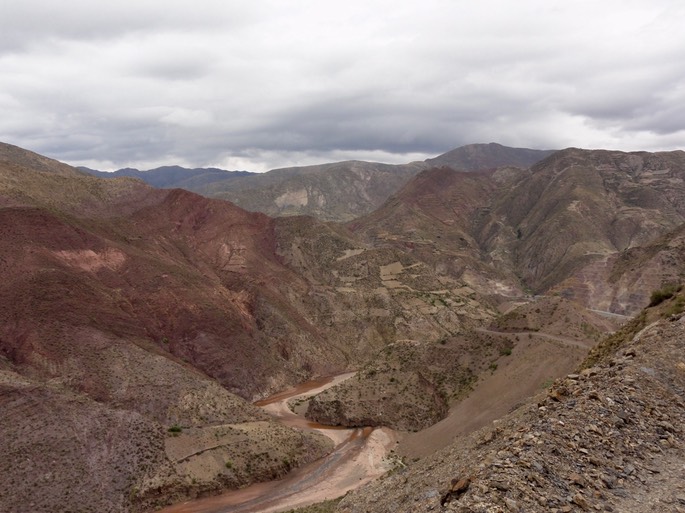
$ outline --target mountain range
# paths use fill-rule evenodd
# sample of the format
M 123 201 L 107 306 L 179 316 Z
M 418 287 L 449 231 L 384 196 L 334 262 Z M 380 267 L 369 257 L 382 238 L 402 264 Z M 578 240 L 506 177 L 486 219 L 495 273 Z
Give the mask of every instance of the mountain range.
M 685 152 L 625 152 L 571 148 L 554 152 L 507 148 L 494 144 L 463 147 L 429 161 L 398 166 L 353 162 L 272 171 L 262 175 L 170 168 L 140 174 L 162 185 L 184 184 L 222 198 L 230 186 L 251 208 L 181 189 L 160 189 L 128 176 L 103 179 L 20 148 L 0 143 L 0 396 L 2 468 L 0 510 L 18 511 L 31 502 L 31 510 L 148 511 L 164 503 L 275 478 L 331 450 L 327 439 L 278 424 L 250 402 L 312 377 L 358 369 L 356 377 L 310 400 L 308 414 L 311 419 L 344 425 L 386 425 L 419 435 L 490 380 L 515 388 L 498 369 L 536 360 L 543 345 L 557 364 L 550 379 L 572 372 L 596 342 L 615 327 L 607 320 L 638 314 L 650 301 L 653 291 L 683 280 Z M 507 412 L 541 385 L 529 366 L 519 390 L 497 406 Z
M 554 152 L 521 148 L 510 148 L 494 143 L 463 146 L 432 159 L 400 165 L 393 165 L 360 161 L 349 161 L 327 164 L 276 169 L 266 173 L 228 172 L 216 169 L 186 169 L 175 166 L 163 167 L 148 171 L 124 169 L 109 173 L 79 168 L 100 177 L 135 176 L 156 187 L 169 188 L 183 188 L 210 197 L 228 200 L 247 210 L 266 213 L 271 216 L 310 215 L 326 221 L 346 221 L 375 210 L 389 197 L 420 171 L 437 166 L 448 166 L 455 169 L 471 171 L 510 165 L 526 168 Z

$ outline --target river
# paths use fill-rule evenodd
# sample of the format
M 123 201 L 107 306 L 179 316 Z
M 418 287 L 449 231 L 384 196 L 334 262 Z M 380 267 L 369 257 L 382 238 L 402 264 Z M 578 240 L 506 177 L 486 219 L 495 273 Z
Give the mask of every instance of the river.
M 288 406 L 288 400 L 312 396 L 351 377 L 354 373 L 346 374 L 310 381 L 255 403 L 283 424 L 300 429 L 316 430 L 331 438 L 335 444 L 334 450 L 327 456 L 291 472 L 284 479 L 253 485 L 216 496 L 184 502 L 161 510 L 157 513 L 273 513 L 307 505 L 338 497 L 382 475 L 391 468 L 391 463 L 385 458 L 398 441 L 398 434 L 387 428 L 361 428 L 351 429 L 327 426 L 310 422 L 302 416 L 292 412 Z

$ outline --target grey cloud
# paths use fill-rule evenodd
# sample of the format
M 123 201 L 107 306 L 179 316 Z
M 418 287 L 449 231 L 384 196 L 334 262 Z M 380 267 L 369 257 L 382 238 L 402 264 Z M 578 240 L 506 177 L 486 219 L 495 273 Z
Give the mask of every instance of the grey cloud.
M 143 167 L 144 163 L 204 165 L 233 161 L 260 169 L 299 158 L 307 160 L 372 155 L 387 157 L 409 155 L 431 156 L 462 144 L 493 141 L 528 147 L 609 146 L 620 149 L 653 149 L 685 145 L 682 129 L 685 70 L 679 59 L 685 40 L 681 28 L 685 12 L 678 2 L 649 0 L 565 3 L 536 0 L 491 0 L 469 5 L 443 0 L 396 2 L 381 0 L 340 3 L 203 1 L 202 7 L 185 2 L 121 1 L 115 4 L 100 4 L 84 0 L 70 0 L 60 4 L 45 0 L 25 0 L 0 21 L 0 110 L 0 139 L 74 163 L 97 162 Z

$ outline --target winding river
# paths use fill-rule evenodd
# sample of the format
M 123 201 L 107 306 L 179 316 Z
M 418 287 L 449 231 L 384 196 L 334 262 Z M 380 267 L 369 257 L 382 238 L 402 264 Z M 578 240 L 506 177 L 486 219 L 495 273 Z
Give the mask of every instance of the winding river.
M 351 377 L 354 372 L 310 381 L 256 403 L 283 424 L 301 429 L 316 430 L 331 438 L 335 444 L 334 450 L 327 456 L 291 472 L 283 479 L 254 485 L 217 496 L 185 502 L 161 510 L 157 513 L 271 513 L 311 504 L 338 497 L 380 476 L 391 468 L 386 456 L 398 441 L 398 434 L 387 428 L 361 428 L 351 429 L 327 426 L 310 422 L 302 416 L 292 412 L 288 406 L 288 400 L 312 396 Z

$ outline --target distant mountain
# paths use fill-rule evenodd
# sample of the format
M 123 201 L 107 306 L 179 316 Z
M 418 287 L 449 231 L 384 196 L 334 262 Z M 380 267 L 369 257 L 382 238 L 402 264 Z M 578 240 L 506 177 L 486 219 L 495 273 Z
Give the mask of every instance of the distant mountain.
M 358 161 L 351 161 L 313 166 L 278 169 L 237 181 L 212 183 L 195 191 L 207 196 L 226 199 L 248 210 L 264 212 L 272 216 L 295 215 L 310 215 L 327 221 L 347 221 L 372 212 L 420 171 L 437 166 L 448 166 L 456 170 L 473 171 L 508 166 L 514 166 L 526 168 L 554 152 L 517 148 L 509 148 L 495 143 L 467 145 L 432 159 L 400 165 L 392 165 Z
M 160 188 L 183 188 L 187 190 L 194 191 L 216 181 L 229 181 L 255 174 L 247 171 L 228 171 L 216 168 L 198 168 L 190 169 L 178 166 L 163 166 L 152 170 L 143 171 L 132 168 L 126 168 L 111 172 L 106 172 L 95 170 L 85 167 L 79 167 L 78 169 L 89 174 L 102 178 L 131 177 L 139 178 L 152 186 Z
M 492 169 L 509 166 L 514 167 L 527 168 L 549 156 L 557 150 L 539 150 L 524 148 L 516 148 L 508 147 L 495 143 L 487 144 L 473 144 L 460 147 L 434 158 L 430 158 L 425 161 L 430 167 L 449 167 L 456 170 L 473 171 Z
M 308 166 L 276 169 L 265 173 L 251 173 L 244 171 L 229 172 L 217 169 L 187 169 L 176 166 L 168 166 L 146 171 L 123 169 L 110 173 L 81 168 L 85 172 L 104 178 L 127 176 L 140 178 L 153 186 L 163 188 L 182 188 L 210 197 L 224 199 L 250 211 L 261 212 L 274 216 L 309 215 L 325 221 L 347 221 L 371 212 L 398 190 L 413 176 L 422 170 L 432 167 L 447 166 L 457 170 L 472 171 L 508 166 L 528 167 L 552 153 L 547 151 L 507 147 L 492 143 L 464 146 L 424 162 L 396 165 L 359 161 L 349 161 Z

